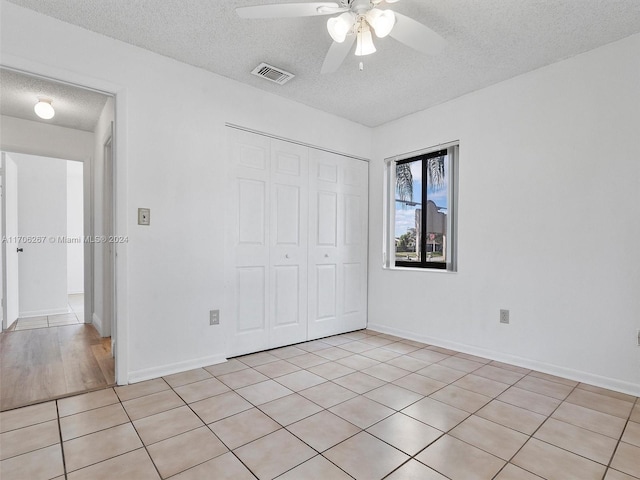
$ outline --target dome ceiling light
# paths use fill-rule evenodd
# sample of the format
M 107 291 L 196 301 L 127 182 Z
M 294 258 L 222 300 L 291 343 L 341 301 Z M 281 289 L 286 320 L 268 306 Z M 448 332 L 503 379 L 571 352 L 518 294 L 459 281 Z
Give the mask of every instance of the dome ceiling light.
M 34 107 L 34 111 L 38 117 L 42 119 L 49 120 L 53 118 L 55 114 L 55 110 L 52 106 L 52 100 L 48 98 L 42 97 L 38 97 L 38 101 Z

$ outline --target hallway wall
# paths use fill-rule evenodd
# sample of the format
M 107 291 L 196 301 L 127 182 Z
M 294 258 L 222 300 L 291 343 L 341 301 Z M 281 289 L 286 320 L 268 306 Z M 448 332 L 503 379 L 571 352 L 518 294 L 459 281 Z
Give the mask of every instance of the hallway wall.
M 75 239 L 84 239 L 84 226 L 83 211 L 84 207 L 83 188 L 83 163 L 79 162 L 67 161 L 67 237 Z M 67 290 L 69 294 L 84 293 L 84 242 L 79 243 L 67 243 Z

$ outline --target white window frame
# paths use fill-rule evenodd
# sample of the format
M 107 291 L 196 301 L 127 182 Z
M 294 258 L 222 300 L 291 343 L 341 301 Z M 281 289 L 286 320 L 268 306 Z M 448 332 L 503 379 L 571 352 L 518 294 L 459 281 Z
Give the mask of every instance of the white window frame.
M 457 250 L 458 236 L 457 229 L 458 207 L 458 171 L 459 141 L 454 141 L 394 156 L 385 159 L 384 186 L 384 197 L 383 244 L 383 269 L 430 272 L 457 272 L 458 268 L 457 259 Z M 396 162 L 445 149 L 447 150 L 449 178 L 447 181 L 448 185 L 447 228 L 449 238 L 446 247 L 446 256 L 447 260 L 446 269 L 425 268 L 401 266 L 395 266 L 396 251 L 395 238 L 395 201 L 396 197 L 395 186 L 396 182 L 395 173 Z

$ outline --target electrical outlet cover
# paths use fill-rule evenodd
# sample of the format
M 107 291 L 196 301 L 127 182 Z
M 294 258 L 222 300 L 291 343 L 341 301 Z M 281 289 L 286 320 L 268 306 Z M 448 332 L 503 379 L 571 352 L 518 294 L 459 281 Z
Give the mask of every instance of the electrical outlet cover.
M 505 324 L 509 324 L 509 310 L 500 309 L 500 323 Z
M 138 208 L 138 224 L 141 225 L 150 225 L 150 209 L 148 208 Z

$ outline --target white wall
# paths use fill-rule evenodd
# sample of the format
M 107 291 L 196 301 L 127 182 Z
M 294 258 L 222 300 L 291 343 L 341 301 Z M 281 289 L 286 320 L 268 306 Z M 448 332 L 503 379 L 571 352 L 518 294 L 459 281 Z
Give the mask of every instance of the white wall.
M 93 154 L 93 133 L 32 121 L 2 115 L 0 119 L 0 147 L 4 151 L 72 160 L 85 161 Z
M 67 243 L 67 292 L 71 294 L 84 293 L 84 228 L 83 209 L 84 205 L 83 192 L 83 163 L 75 161 L 67 161 L 67 237 L 75 239 L 80 239 L 80 243 Z
M 434 343 L 511 362 L 618 389 L 640 395 L 640 348 L 636 344 L 636 329 L 640 328 L 640 221 L 640 143 L 637 130 L 640 126 L 640 34 L 468 95 L 386 125 L 374 130 L 375 161 L 371 165 L 369 325 Z M 458 273 L 392 271 L 382 269 L 383 158 L 460 139 Z M 501 325 L 498 321 L 501 307 L 511 310 L 511 325 Z
M 18 234 L 22 237 L 45 237 L 45 240 L 32 243 L 24 242 L 18 245 L 25 250 L 19 256 L 19 307 L 20 317 L 24 317 L 62 313 L 66 313 L 68 308 L 67 291 L 67 244 L 59 241 L 59 237 L 65 237 L 67 232 L 67 161 L 57 159 L 19 154 L 11 154 L 18 168 Z
M 223 266 L 224 262 L 223 240 L 226 148 L 225 121 L 362 157 L 370 157 L 371 136 L 368 128 L 238 83 L 29 11 L 3 1 L 0 48 L 3 62 L 9 65 L 91 86 L 111 85 L 116 97 L 118 234 L 128 235 L 129 242 L 118 247 L 118 381 L 137 380 L 217 361 L 226 355 L 226 339 L 224 335 L 225 311 L 221 312 L 221 328 L 209 327 L 208 310 L 223 306 L 224 290 Z M 136 225 L 137 207 L 151 208 L 151 226 L 145 227 Z

